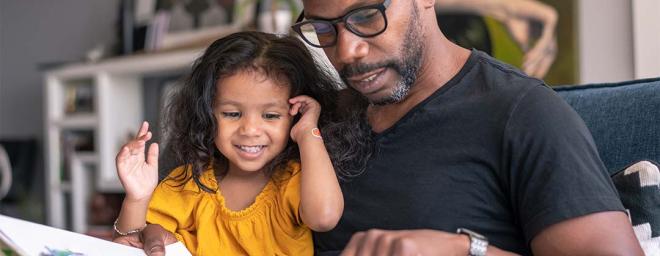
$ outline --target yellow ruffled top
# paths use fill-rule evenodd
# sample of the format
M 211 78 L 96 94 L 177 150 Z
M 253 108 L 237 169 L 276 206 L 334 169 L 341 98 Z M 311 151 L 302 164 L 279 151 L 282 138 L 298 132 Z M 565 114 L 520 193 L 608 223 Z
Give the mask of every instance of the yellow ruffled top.
M 218 185 L 213 170 L 207 170 L 200 177 L 200 181 L 208 187 L 218 192 L 212 193 L 205 192 L 198 187 L 192 178 L 184 184 L 175 180 L 193 175 L 188 168 L 178 167 L 162 182 L 156 188 L 150 203 L 147 215 L 147 222 L 160 225 L 174 234 L 178 240 L 183 242 L 193 255 L 313 255 L 311 230 L 303 224 L 299 214 L 300 198 L 300 164 L 292 161 L 285 170 L 280 170 L 276 176 L 270 180 L 251 206 L 240 211 L 233 211 L 225 207 L 224 199 L 218 189 Z

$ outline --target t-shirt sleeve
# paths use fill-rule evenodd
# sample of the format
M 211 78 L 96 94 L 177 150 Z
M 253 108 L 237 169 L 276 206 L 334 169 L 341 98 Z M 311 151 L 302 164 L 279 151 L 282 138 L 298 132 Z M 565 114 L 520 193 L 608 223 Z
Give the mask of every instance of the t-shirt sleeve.
M 509 193 L 513 209 L 519 218 L 527 242 L 531 242 L 534 236 L 549 226 L 565 220 L 593 213 L 605 211 L 620 211 L 624 210 L 617 193 L 599 156 L 595 144 L 587 127 L 576 112 L 547 86 L 540 85 L 527 90 L 521 95 L 518 103 L 511 110 L 504 133 L 503 160 L 506 166 Z
M 156 188 L 152 196 L 148 209 L 146 219 L 148 223 L 161 225 L 166 230 L 174 234 L 178 240 L 183 242 L 190 250 L 190 245 L 196 244 L 196 238 L 194 228 L 194 219 L 193 212 L 200 198 L 200 193 L 196 191 L 190 191 L 192 179 L 188 181 L 185 185 L 181 185 L 174 180 L 168 179 L 164 179 Z M 184 168 L 178 168 L 171 172 L 170 177 L 176 177 L 184 171 Z

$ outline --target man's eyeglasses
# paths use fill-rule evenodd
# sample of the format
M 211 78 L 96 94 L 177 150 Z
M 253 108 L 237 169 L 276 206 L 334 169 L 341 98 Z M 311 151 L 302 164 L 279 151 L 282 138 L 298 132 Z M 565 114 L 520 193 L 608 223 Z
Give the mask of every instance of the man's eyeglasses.
M 302 37 L 305 42 L 315 47 L 323 48 L 334 46 L 337 41 L 337 24 L 343 22 L 347 30 L 361 37 L 374 37 L 384 32 L 387 27 L 387 20 L 385 12 L 386 8 L 390 5 L 391 0 L 386 0 L 380 4 L 371 5 L 360 7 L 350 11 L 343 16 L 335 19 L 313 19 L 302 21 L 304 16 L 302 12 L 296 22 L 291 28 Z

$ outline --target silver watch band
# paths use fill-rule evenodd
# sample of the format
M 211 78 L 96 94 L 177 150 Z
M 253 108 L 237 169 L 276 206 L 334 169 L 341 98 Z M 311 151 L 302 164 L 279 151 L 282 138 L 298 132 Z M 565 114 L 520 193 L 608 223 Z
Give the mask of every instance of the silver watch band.
M 457 231 L 458 234 L 464 234 L 469 236 L 470 240 L 469 256 L 485 256 L 487 251 L 488 241 L 486 237 L 480 234 L 468 229 L 463 228 L 459 228 Z

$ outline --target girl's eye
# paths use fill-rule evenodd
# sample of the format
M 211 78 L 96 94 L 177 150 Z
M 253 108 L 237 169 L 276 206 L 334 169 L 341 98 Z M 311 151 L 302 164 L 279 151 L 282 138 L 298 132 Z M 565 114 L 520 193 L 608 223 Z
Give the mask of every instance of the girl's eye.
M 223 117 L 227 118 L 236 119 L 240 117 L 241 115 L 241 113 L 239 112 L 223 112 L 221 113 Z
M 273 120 L 280 119 L 281 115 L 280 114 L 270 113 L 265 113 L 267 114 L 263 114 L 263 118 L 267 120 Z

